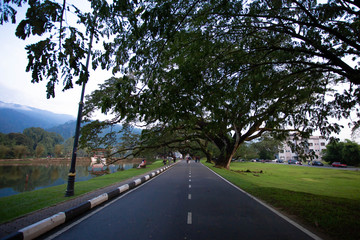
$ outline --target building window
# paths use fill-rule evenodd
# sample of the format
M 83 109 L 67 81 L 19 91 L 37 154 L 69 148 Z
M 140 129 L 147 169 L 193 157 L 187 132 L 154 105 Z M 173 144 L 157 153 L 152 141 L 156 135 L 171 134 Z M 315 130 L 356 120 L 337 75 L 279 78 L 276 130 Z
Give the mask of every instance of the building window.
M 321 146 L 325 146 L 325 143 L 323 142 L 322 141 Z
M 313 143 L 309 143 L 309 146 L 313 146 Z

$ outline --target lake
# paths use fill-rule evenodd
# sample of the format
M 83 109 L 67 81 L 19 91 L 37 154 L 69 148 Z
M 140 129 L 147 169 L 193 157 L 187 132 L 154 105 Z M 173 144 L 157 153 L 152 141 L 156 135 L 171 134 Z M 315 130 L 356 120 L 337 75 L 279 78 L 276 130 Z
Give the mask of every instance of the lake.
M 10 160 L 5 163 L 0 163 L 0 197 L 3 197 L 17 194 L 22 192 L 35 190 L 67 183 L 70 166 L 70 160 L 54 161 L 50 160 L 46 161 L 38 161 L 34 160 L 30 161 L 12 161 Z M 76 166 L 76 175 L 75 182 L 90 180 L 89 179 L 106 174 L 110 174 L 119 171 L 121 171 L 137 167 L 138 163 L 132 162 L 125 162 L 117 163 L 106 166 L 99 164 L 92 165 L 90 159 L 86 160 L 77 161 Z

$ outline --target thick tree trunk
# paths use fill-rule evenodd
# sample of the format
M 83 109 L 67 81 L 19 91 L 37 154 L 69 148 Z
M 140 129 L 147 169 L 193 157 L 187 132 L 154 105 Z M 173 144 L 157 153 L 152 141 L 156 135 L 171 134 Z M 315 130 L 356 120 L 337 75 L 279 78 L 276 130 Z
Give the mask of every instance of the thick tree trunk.
M 233 156 L 232 152 L 234 151 L 231 151 L 231 153 L 228 153 L 220 154 L 219 158 L 216 159 L 215 166 L 217 167 L 229 169 L 230 167 L 231 160 Z
M 238 142 L 236 142 L 233 144 L 225 145 L 223 149 L 221 149 L 221 153 L 219 157 L 217 159 L 215 163 L 216 168 L 217 167 L 229 169 L 231 161 L 237 150 L 239 146 Z
M 207 159 L 206 162 L 211 163 L 212 161 L 212 155 L 207 153 L 205 153 Z
M 240 134 L 234 126 L 236 132 L 234 136 L 230 137 L 226 134 L 220 134 L 216 135 L 216 137 L 213 141 L 220 151 L 220 155 L 219 156 L 216 160 L 215 165 L 217 167 L 229 169 L 232 158 L 235 154 L 237 150 L 240 145 Z

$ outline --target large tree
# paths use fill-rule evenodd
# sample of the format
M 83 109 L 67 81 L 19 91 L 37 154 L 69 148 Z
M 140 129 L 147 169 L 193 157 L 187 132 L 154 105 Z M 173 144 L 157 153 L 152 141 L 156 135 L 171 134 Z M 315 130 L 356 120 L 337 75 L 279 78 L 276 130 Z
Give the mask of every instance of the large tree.
M 358 7 L 355 1 L 345 0 L 330 1 L 322 6 L 313 1 L 191 1 L 114 1 L 112 5 L 104 1 L 91 1 L 92 14 L 82 14 L 75 8 L 79 19 L 87 28 L 87 33 L 95 32 L 99 38 L 104 33 L 113 35 L 113 39 L 103 43 L 104 49 L 95 53 L 94 66 L 110 69 L 115 73 L 120 70 L 130 75 L 109 80 L 89 100 L 88 112 L 96 108 L 115 113 L 116 117 L 110 123 L 124 121 L 133 122 L 140 121 L 172 129 L 184 128 L 197 135 L 199 139 L 213 142 L 220 150 L 218 165 L 228 167 L 229 160 L 241 143 L 259 136 L 265 131 L 282 130 L 287 127 L 308 133 L 319 126 L 323 133 L 339 130 L 337 125 L 329 127 L 327 116 L 348 116 L 349 112 L 358 102 L 358 66 L 347 64 L 344 57 L 358 57 Z M 25 39 L 29 34 L 60 33 L 59 43 L 50 37 L 27 47 L 29 56 L 28 70 L 33 72 L 33 83 L 48 77 L 48 97 L 53 96 L 59 73 L 65 76 L 64 89 L 72 87 L 72 75 L 81 75 L 79 83 L 87 82 L 88 74 L 81 61 L 86 51 L 84 46 L 85 34 L 69 26 L 62 26 L 65 6 L 49 1 L 32 1 L 26 19 L 19 24 L 17 35 Z M 335 95 L 336 102 L 331 105 L 327 104 L 324 97 L 328 84 L 343 79 L 357 86 L 342 94 Z M 338 108 L 332 108 L 336 103 Z
M 20 22 L 16 33 L 19 38 L 26 39 L 31 35 L 40 35 L 44 38 L 37 43 L 28 46 L 29 64 L 27 70 L 33 73 L 33 83 L 48 78 L 48 97 L 55 95 L 54 89 L 59 80 L 60 73 L 64 78 L 64 89 L 72 88 L 74 76 L 84 76 L 75 82 L 80 84 L 87 80 L 88 75 L 83 63 L 86 51 L 86 37 L 93 31 L 98 42 L 103 40 L 103 50 L 94 51 L 93 67 L 100 66 L 114 71 L 127 70 L 126 63 L 131 57 L 130 65 L 133 69 L 145 68 L 142 63 L 152 63 L 156 66 L 168 43 L 174 39 L 179 31 L 188 30 L 195 26 L 198 31 L 207 31 L 210 38 L 223 35 L 235 40 L 242 36 L 254 36 L 261 41 L 261 36 L 257 33 L 262 32 L 264 36 L 279 33 L 291 38 L 292 44 L 285 46 L 279 46 L 277 41 L 272 42 L 253 48 L 252 52 L 273 51 L 302 52 L 307 58 L 297 59 L 297 64 L 325 72 L 336 73 L 346 81 L 359 85 L 359 66 L 356 60 L 359 56 L 360 45 L 358 37 L 359 31 L 359 2 L 351 0 L 331 0 L 319 5 L 316 0 L 271 1 L 253 0 L 223 1 L 196 1 L 192 0 L 180 1 L 115 1 L 110 4 L 104 0 L 90 1 L 86 9 L 90 12 L 81 12 L 84 4 L 72 5 L 66 1 L 10 0 L 4 2 L 0 8 L 0 24 L 10 21 L 15 23 L 16 7 L 28 6 L 26 18 Z M 75 13 L 73 19 L 65 19 L 66 12 Z M 359 96 L 357 88 L 351 88 L 349 94 Z M 77 21 L 85 26 L 85 32 L 77 25 Z M 286 62 L 290 59 L 280 59 Z M 111 40 L 105 40 L 112 36 Z M 147 69 L 152 72 L 153 68 Z
M 249 32 L 261 31 L 269 34 L 276 32 L 291 37 L 292 41 L 291 45 L 285 47 L 270 43 L 258 48 L 252 50 L 255 51 L 270 50 L 277 51 L 300 52 L 306 55 L 306 58 L 296 61 L 298 65 L 305 66 L 309 69 L 316 69 L 326 74 L 331 74 L 337 79 L 336 84 L 342 83 L 343 90 L 333 95 L 333 100 L 332 104 L 343 111 L 340 115 L 348 117 L 351 111 L 359 108 L 358 104 L 360 99 L 360 66 L 358 61 L 360 54 L 360 40 L 358 36 L 360 32 L 360 5 L 358 1 L 348 0 L 329 0 L 320 4 L 316 0 L 268 1 L 257 0 L 255 1 L 246 1 L 250 4 L 237 16 L 243 16 L 245 23 L 249 18 L 252 23 Z M 356 118 L 353 123 L 354 129 L 360 128 L 360 122 Z M 360 116 L 357 110 L 357 117 Z
M 251 18 L 252 22 L 251 28 L 268 33 L 277 32 L 291 37 L 293 44 L 285 48 L 272 44 L 263 45 L 263 48 L 278 51 L 288 51 L 305 53 L 309 57 L 298 63 L 302 65 L 306 65 L 310 68 L 318 68 L 325 72 L 331 72 L 336 73 L 345 78 L 350 82 L 359 85 L 360 83 L 360 74 L 358 59 L 360 51 L 360 42 L 358 37 L 360 30 L 358 26 L 360 22 L 360 5 L 358 1 L 346 0 L 330 0 L 322 4 L 318 4 L 316 0 L 270 1 L 264 1 L 258 0 L 254 1 L 249 1 L 249 7 L 237 15 L 245 16 L 244 20 Z
M 144 63 L 137 73 L 121 78 L 112 78 L 108 80 L 88 98 L 87 105 L 88 114 L 96 109 L 100 109 L 105 113 L 115 113 L 116 117 L 109 123 L 116 123 L 122 121 L 138 121 L 158 125 L 160 129 L 177 131 L 181 129 L 188 131 L 187 138 L 192 139 L 196 138 L 210 141 L 216 145 L 220 152 L 216 162 L 218 166 L 229 168 L 230 161 L 242 143 L 258 137 L 266 131 L 277 131 L 284 132 L 285 126 L 291 126 L 293 130 L 311 133 L 313 127 L 321 121 L 315 114 L 330 110 L 324 106 L 324 96 L 329 79 L 324 78 L 318 71 L 308 71 L 290 62 L 279 64 L 258 64 L 282 58 L 293 59 L 303 58 L 303 54 L 289 54 L 285 52 L 270 52 L 248 55 L 253 46 L 266 45 L 265 39 L 270 42 L 277 41 L 279 45 L 289 45 L 289 39 L 278 34 L 263 36 L 261 42 L 253 37 L 233 39 L 219 32 L 215 37 L 211 32 L 199 31 L 198 23 L 194 22 L 188 29 L 178 32 L 166 46 L 156 63 L 151 62 L 150 66 Z M 143 86 L 139 91 L 136 86 Z M 307 117 L 311 115 L 311 120 Z

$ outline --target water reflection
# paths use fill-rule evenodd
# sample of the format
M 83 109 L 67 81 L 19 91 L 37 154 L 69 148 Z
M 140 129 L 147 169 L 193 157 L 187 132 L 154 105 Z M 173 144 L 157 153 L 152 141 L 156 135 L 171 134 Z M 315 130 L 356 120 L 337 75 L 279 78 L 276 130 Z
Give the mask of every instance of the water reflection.
M 44 164 L 38 164 L 34 165 L 27 164 L 5 165 L 0 165 L 0 197 L 9 196 L 26 191 L 30 191 L 47 187 L 59 185 L 66 183 L 69 170 L 69 163 L 54 163 L 50 164 L 46 163 Z M 76 167 L 76 182 L 88 180 L 94 177 L 134 168 L 138 164 L 130 163 L 113 164 L 108 166 L 90 165 L 90 162 L 79 162 Z

